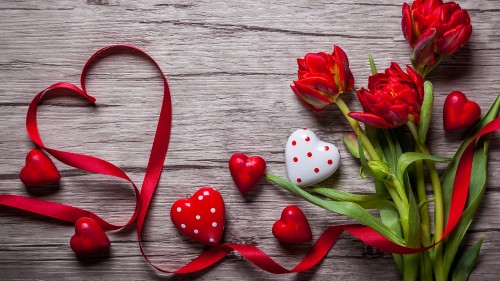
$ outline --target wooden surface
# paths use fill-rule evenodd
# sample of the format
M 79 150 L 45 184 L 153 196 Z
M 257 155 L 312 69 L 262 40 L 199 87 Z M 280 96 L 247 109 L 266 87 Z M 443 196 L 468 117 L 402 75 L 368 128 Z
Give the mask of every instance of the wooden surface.
M 170 221 L 169 210 L 172 203 L 206 185 L 216 187 L 224 195 L 227 211 L 227 225 L 223 241 L 256 244 L 282 264 L 293 267 L 311 245 L 283 247 L 271 234 L 271 227 L 285 206 L 295 204 L 303 208 L 310 221 L 315 238 L 329 225 L 350 222 L 346 218 L 327 212 L 264 182 L 246 197 L 242 197 L 233 185 L 226 165 L 230 155 L 238 151 L 262 155 L 267 159 L 269 172 L 285 177 L 283 148 L 288 136 L 295 128 L 310 127 L 324 140 L 338 144 L 343 164 L 330 183 L 337 188 L 354 192 L 372 192 L 372 182 L 360 179 L 358 163 L 350 158 L 341 142 L 342 135 L 349 128 L 334 106 L 317 116 L 300 105 L 289 87 L 297 72 L 296 59 L 308 52 L 331 51 L 334 43 L 340 45 L 349 56 L 357 87 L 365 85 L 369 70 L 367 54 L 372 53 L 380 69 L 387 67 L 390 61 L 408 64 L 410 50 L 400 31 L 401 2 L 392 0 L 314 1 L 121 1 L 117 0 L 59 1 L 4 1 L 0 3 L 0 193 L 22 194 L 67 203 L 92 210 L 114 222 L 126 222 L 133 208 L 131 187 L 121 181 L 81 172 L 56 162 L 63 175 L 60 190 L 42 193 L 25 189 L 17 177 L 26 153 L 33 146 L 26 136 L 24 125 L 27 105 L 35 94 L 50 84 L 59 81 L 78 83 L 82 65 L 94 51 L 109 44 L 124 43 L 143 48 L 158 61 L 168 77 L 173 101 L 173 124 L 171 144 L 161 181 L 148 217 L 144 238 L 147 253 L 155 263 L 174 269 L 184 264 L 205 248 L 180 236 Z M 74 231 L 72 226 L 1 208 L 0 213 L 0 279 L 5 280 L 139 280 L 143 279 L 206 280 L 395 280 L 399 277 L 390 255 L 377 251 L 345 234 L 325 260 L 308 273 L 277 276 L 263 272 L 234 253 L 211 269 L 185 277 L 171 277 L 158 273 L 141 258 L 133 228 L 110 234 L 112 245 L 110 257 L 98 260 L 78 260 L 69 247 L 69 240 Z M 139 184 L 144 173 L 162 95 L 159 74 L 144 60 L 128 54 L 104 59 L 89 73 L 87 89 L 97 100 L 97 107 L 88 106 L 83 100 L 66 97 L 46 101 L 39 112 L 41 134 L 48 146 L 104 158 L 121 167 Z M 459 3 L 470 11 L 474 29 L 470 43 L 458 54 L 444 62 L 430 78 L 435 85 L 436 101 L 430 148 L 438 155 L 451 155 L 459 145 L 460 134 L 443 134 L 441 105 L 448 92 L 461 89 L 486 109 L 500 91 L 500 10 L 497 1 L 464 0 Z M 500 173 L 500 141 L 495 136 L 491 146 L 490 176 L 488 188 L 467 243 L 486 237 L 472 280 L 497 280 L 500 272 Z M 345 97 L 353 109 L 360 109 L 352 95 Z

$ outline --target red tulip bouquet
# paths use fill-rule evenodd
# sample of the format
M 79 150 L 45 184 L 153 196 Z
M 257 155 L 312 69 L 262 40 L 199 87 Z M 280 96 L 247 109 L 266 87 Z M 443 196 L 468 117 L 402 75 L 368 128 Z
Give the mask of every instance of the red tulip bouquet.
M 298 60 L 298 78 L 291 87 L 294 93 L 306 107 L 319 113 L 332 104 L 336 104 L 354 130 L 343 137 L 344 143 L 351 155 L 360 160 L 362 178 L 371 177 L 375 185 L 373 194 L 352 194 L 338 189 L 321 187 L 314 185 L 299 185 L 300 181 L 287 180 L 268 174 L 267 179 L 310 202 L 328 210 L 351 217 L 375 230 L 391 241 L 412 248 L 429 248 L 421 253 L 404 255 L 394 254 L 394 260 L 404 280 L 466 280 L 475 264 L 483 240 L 462 252 L 459 248 L 485 191 L 487 179 L 488 133 L 478 139 L 477 134 L 496 118 L 500 108 L 500 96 L 495 100 L 489 110 L 481 119 L 479 106 L 465 97 L 460 91 L 449 94 L 444 107 L 444 120 L 445 130 L 469 128 L 470 132 L 452 158 L 434 156 L 426 144 L 434 103 L 434 91 L 430 81 L 425 81 L 425 77 L 445 58 L 459 51 L 469 40 L 472 30 L 468 13 L 454 2 L 444 3 L 440 0 L 417 0 L 410 5 L 404 3 L 402 9 L 402 26 L 403 34 L 413 50 L 410 57 L 412 65 L 404 68 L 394 61 L 382 72 L 378 72 L 370 55 L 370 63 L 372 74 L 368 79 L 368 86 L 356 90 L 347 55 L 340 47 L 335 46 L 332 53 L 310 53 Z M 351 112 L 341 96 L 355 90 L 362 107 L 363 112 Z M 470 177 L 457 173 L 462 159 L 468 149 L 473 156 Z M 439 174 L 435 166 L 436 161 L 449 163 L 445 173 Z M 458 188 L 455 178 L 470 182 L 463 193 Z M 462 201 L 464 206 L 457 217 L 453 200 Z M 432 186 L 432 196 L 426 196 L 426 172 Z M 429 206 L 434 206 L 434 219 L 429 214 Z M 372 210 L 378 211 L 379 216 L 374 216 Z

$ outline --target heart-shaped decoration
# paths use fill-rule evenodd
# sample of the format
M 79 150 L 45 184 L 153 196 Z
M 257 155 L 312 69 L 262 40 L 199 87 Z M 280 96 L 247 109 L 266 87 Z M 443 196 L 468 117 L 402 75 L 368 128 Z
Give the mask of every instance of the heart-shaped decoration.
M 82 255 L 82 256 L 94 254 L 109 249 L 111 243 L 108 237 L 101 227 L 93 219 L 86 217 L 84 217 L 77 220 L 75 224 L 75 234 L 71 237 L 70 244 L 73 251 L 78 255 Z
M 481 109 L 477 103 L 467 99 L 464 93 L 457 91 L 449 93 L 445 101 L 443 109 L 443 123 L 445 131 L 449 131 L 467 128 L 472 125 L 480 118 L 481 114 Z
M 59 172 L 54 164 L 50 158 L 40 150 L 34 149 L 27 154 L 26 159 L 26 165 L 21 169 L 20 174 L 20 179 L 25 186 L 43 186 L 53 184 L 58 182 L 61 177 Z
M 170 213 L 172 221 L 179 231 L 192 239 L 204 244 L 211 245 L 215 245 L 219 244 L 224 230 L 225 220 L 225 209 L 223 199 L 220 193 L 216 190 L 210 187 L 204 187 L 195 192 L 190 198 L 177 200 L 172 206 Z
M 288 206 L 282 211 L 281 218 L 274 223 L 272 230 L 273 235 L 279 240 L 283 242 L 290 243 L 301 243 L 308 242 L 312 240 L 312 234 L 309 223 L 306 217 L 300 208 L 292 205 L 293 206 Z
M 321 181 L 329 177 L 338 169 L 340 162 L 340 154 L 338 148 L 333 144 L 325 142 L 319 140 L 315 133 L 305 128 L 297 130 L 290 136 L 286 145 L 285 156 L 286 165 L 288 177 L 291 182 L 299 186 L 305 187 Z
M 235 184 L 242 195 L 246 194 L 254 187 L 255 187 L 262 177 L 265 171 L 266 167 L 266 162 L 262 157 L 258 156 L 253 156 L 249 157 L 242 153 L 236 153 L 232 155 L 229 161 L 229 167 L 231 175 Z

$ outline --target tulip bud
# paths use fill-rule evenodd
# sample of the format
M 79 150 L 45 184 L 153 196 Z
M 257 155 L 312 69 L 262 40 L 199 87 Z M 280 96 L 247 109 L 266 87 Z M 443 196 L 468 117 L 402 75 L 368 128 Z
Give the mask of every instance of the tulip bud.
M 349 152 L 354 158 L 358 159 L 360 158 L 357 134 L 352 131 L 345 134 L 342 139 L 343 139 L 344 144 Z M 365 151 L 363 151 L 366 159 L 370 159 L 368 153 Z
M 368 165 L 375 178 L 382 180 L 387 180 L 391 178 L 391 172 L 389 166 L 385 163 L 379 160 L 373 160 L 368 162 Z

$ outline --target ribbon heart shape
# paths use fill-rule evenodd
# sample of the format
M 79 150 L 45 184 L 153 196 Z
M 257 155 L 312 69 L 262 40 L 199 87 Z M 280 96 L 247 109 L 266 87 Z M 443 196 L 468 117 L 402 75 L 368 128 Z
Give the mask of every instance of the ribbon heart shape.
M 62 82 L 51 85 L 36 95 L 30 104 L 26 120 L 26 126 L 28 135 L 33 142 L 46 152 L 58 160 L 72 167 L 86 171 L 110 176 L 122 179 L 130 182 L 135 191 L 136 205 L 134 212 L 126 223 L 119 225 L 109 223 L 92 212 L 68 205 L 24 196 L 5 194 L 0 194 L 0 205 L 30 212 L 35 214 L 68 222 L 74 223 L 84 216 L 93 220 L 104 230 L 116 230 L 136 222 L 137 237 L 139 248 L 145 260 L 159 272 L 182 274 L 197 272 L 216 264 L 232 251 L 236 251 L 249 261 L 265 271 L 278 274 L 307 271 L 319 263 L 335 244 L 341 234 L 345 231 L 367 244 L 380 250 L 397 254 L 413 254 L 426 251 L 436 244 L 423 248 L 409 248 L 391 241 L 371 228 L 360 224 L 337 225 L 327 228 L 311 248 L 310 252 L 292 269 L 288 269 L 280 265 L 256 246 L 247 244 L 222 244 L 212 247 L 177 270 L 168 270 L 152 263 L 144 251 L 141 240 L 142 233 L 148 210 L 156 188 L 162 170 L 169 144 L 172 115 L 172 105 L 167 80 L 155 60 L 137 47 L 124 45 L 113 45 L 101 49 L 92 55 L 83 68 L 81 78 L 81 89 L 70 83 Z M 91 104 L 95 103 L 95 99 L 86 93 L 85 86 L 85 76 L 90 66 L 103 57 L 121 51 L 133 52 L 145 57 L 158 68 L 164 83 L 163 99 L 156 131 L 140 194 L 135 184 L 122 169 L 104 160 L 91 156 L 58 150 L 45 146 L 38 132 L 37 119 L 37 111 L 38 105 L 43 96 L 59 90 L 63 90 L 85 97 Z M 485 125 L 476 135 L 464 151 L 459 161 L 452 195 L 448 220 L 443 235 L 443 239 L 454 229 L 460 219 L 466 203 L 474 153 L 475 141 L 479 138 L 500 129 L 500 117 Z

